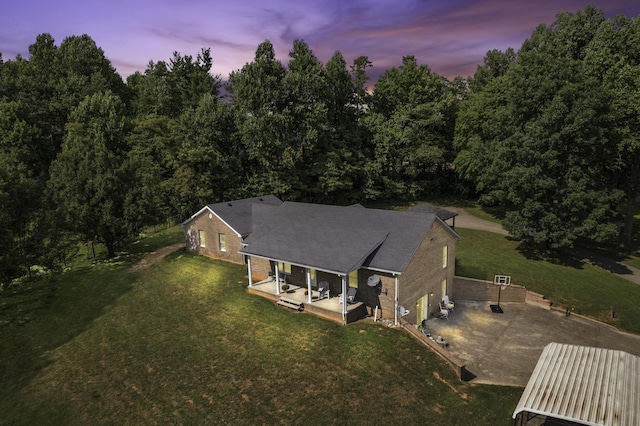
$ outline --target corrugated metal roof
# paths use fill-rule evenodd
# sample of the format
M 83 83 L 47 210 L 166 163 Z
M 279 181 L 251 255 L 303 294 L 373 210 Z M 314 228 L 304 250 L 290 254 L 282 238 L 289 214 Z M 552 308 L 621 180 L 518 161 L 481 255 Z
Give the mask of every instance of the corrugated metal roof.
M 545 348 L 513 414 L 514 420 L 520 412 L 535 413 L 588 425 L 627 426 L 636 426 L 640 424 L 640 357 L 622 351 L 591 347 L 554 343 L 550 343 Z

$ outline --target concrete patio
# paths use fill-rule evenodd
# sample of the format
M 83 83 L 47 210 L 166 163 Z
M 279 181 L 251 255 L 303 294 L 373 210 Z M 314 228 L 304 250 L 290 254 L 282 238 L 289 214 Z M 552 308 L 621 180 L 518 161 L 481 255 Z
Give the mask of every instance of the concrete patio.
M 493 313 L 490 308 L 491 302 L 456 301 L 454 311 L 449 315 L 449 319 L 428 319 L 427 326 L 433 337 L 442 336 L 449 345 L 444 349 L 466 363 L 466 370 L 475 376 L 471 382 L 490 384 L 518 386 L 525 387 L 544 347 L 551 342 L 564 343 L 621 350 L 640 356 L 640 336 L 621 332 L 611 326 L 576 315 L 567 316 L 562 312 L 524 303 L 500 303 L 504 313 Z
M 332 295 L 327 298 L 319 299 L 317 290 L 312 290 L 312 302 L 308 303 L 308 294 L 305 294 L 306 288 L 293 285 L 289 285 L 288 291 L 282 291 L 278 296 L 276 293 L 276 287 L 274 279 L 268 279 L 255 283 L 247 289 L 249 293 L 257 295 L 276 301 L 282 297 L 302 303 L 305 311 L 330 320 L 340 323 L 349 323 L 365 317 L 367 314 L 367 308 L 360 302 L 351 303 L 347 304 L 347 318 L 342 318 L 342 311 L 343 307 L 339 295 Z

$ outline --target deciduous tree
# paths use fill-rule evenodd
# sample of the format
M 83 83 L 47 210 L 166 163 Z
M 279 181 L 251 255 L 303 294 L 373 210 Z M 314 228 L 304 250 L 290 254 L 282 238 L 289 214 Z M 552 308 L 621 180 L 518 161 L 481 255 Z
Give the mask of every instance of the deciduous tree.
M 114 93 L 108 91 L 89 96 L 74 109 L 70 116 L 66 137 L 61 152 L 51 166 L 50 188 L 55 195 L 55 202 L 64 218 L 64 222 L 67 228 L 80 234 L 88 241 L 104 243 L 111 258 L 115 255 L 116 248 L 135 232 L 125 216 L 125 203 L 129 181 L 130 171 L 125 169 L 127 148 L 125 138 L 127 122 L 124 104 Z

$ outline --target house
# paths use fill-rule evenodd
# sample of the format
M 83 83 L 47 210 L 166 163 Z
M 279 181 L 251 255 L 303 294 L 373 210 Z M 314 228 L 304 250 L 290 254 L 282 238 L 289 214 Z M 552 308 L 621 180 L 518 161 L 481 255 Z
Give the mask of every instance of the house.
M 411 207 L 406 211 L 410 212 L 431 213 L 436 214 L 440 219 L 446 223 L 453 229 L 455 229 L 455 217 L 458 216 L 458 213 L 439 207 L 429 203 L 421 203 Z
M 279 300 L 283 299 L 291 306 L 300 306 L 318 313 L 333 311 L 344 324 L 366 313 L 398 323 L 400 316 L 414 325 L 440 312 L 441 300 L 449 294 L 455 272 L 455 244 L 460 238 L 456 232 L 434 213 L 383 210 L 365 208 L 359 205 L 340 206 L 281 201 L 274 197 L 268 196 L 206 206 L 184 223 L 188 249 L 192 252 L 214 257 L 247 263 L 250 291 Z M 242 226 L 233 223 L 228 210 L 240 212 Z M 232 260 L 231 240 L 226 236 L 233 229 L 234 243 L 240 245 Z M 219 251 L 221 244 L 219 234 L 224 234 L 225 251 Z
M 244 257 L 240 252 L 242 240 L 250 234 L 251 230 L 252 206 L 256 204 L 278 205 L 283 202 L 273 195 L 264 196 L 206 205 L 181 224 L 184 230 L 187 250 L 192 253 L 237 263 L 244 263 Z
M 640 424 L 640 357 L 622 351 L 557 343 L 550 343 L 544 349 L 513 414 L 514 424 L 523 425 L 538 425 L 542 424 L 563 425 L 593 425 L 628 426 Z

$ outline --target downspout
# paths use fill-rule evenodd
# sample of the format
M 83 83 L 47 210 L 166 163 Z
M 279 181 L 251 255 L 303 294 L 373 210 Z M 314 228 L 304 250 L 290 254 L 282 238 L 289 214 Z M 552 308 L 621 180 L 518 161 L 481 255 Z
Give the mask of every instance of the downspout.
M 347 314 L 347 279 L 346 275 L 342 275 L 342 294 L 343 298 L 342 309 L 342 315 L 344 323 L 346 324 Z
M 394 325 L 397 326 L 398 324 L 398 300 L 399 302 L 398 294 L 399 286 L 398 275 L 394 274 L 395 287 L 394 306 Z
M 249 285 L 247 285 L 251 288 L 253 284 L 252 277 L 252 269 L 251 260 L 251 256 L 247 256 L 248 273 Z
M 309 268 L 305 268 L 306 275 L 306 279 L 308 292 L 308 303 L 311 304 L 312 302 L 312 298 L 311 281 L 310 270 Z
M 279 273 L 279 268 L 277 263 L 275 263 L 275 279 L 276 291 L 276 295 L 280 296 Z

